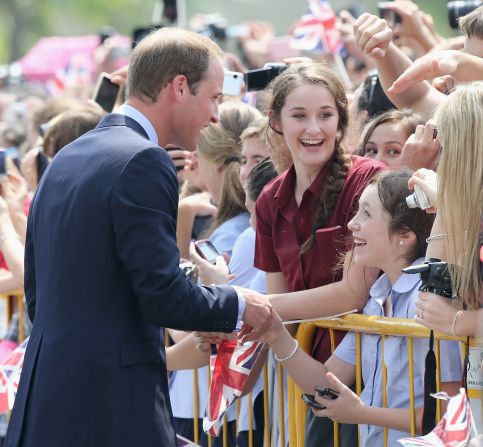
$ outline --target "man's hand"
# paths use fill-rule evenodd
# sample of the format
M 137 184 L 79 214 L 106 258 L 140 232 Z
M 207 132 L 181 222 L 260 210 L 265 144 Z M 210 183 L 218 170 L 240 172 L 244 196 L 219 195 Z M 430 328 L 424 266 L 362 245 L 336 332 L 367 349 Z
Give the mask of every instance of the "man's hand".
M 379 59 L 383 58 L 386 54 L 386 50 L 390 43 L 393 35 L 393 33 L 386 21 L 368 13 L 364 13 L 354 22 L 354 32 L 356 41 L 360 49 L 368 56 L 372 58 Z
M 252 328 L 251 332 L 254 339 L 263 334 L 270 324 L 271 318 L 272 306 L 268 296 L 259 293 L 245 288 L 235 287 L 245 298 L 245 309 L 242 318 L 244 323 Z M 249 332 L 245 326 L 244 333 Z

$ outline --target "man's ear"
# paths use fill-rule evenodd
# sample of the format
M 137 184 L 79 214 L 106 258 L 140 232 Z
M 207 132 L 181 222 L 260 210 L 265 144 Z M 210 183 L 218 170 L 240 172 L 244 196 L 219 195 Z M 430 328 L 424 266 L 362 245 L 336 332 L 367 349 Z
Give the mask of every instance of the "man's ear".
M 176 76 L 175 76 L 170 83 L 169 86 L 175 98 L 179 100 L 182 100 L 184 96 L 188 95 L 188 85 L 186 76 L 181 74 Z

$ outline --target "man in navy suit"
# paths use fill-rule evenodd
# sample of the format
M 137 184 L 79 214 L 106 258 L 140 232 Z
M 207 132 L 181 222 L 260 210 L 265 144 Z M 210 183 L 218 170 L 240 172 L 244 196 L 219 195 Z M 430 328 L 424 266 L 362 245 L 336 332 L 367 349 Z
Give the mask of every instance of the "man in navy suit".
M 160 339 L 160 326 L 186 330 L 232 332 L 241 320 L 261 332 L 269 321 L 271 308 L 265 296 L 246 290 L 236 290 L 229 286 L 199 287 L 188 281 L 178 266 L 179 258 L 175 235 L 178 198 L 178 182 L 172 161 L 161 147 L 169 143 L 194 150 L 201 129 L 218 120 L 218 105 L 224 77 L 220 49 L 208 39 L 184 30 L 163 29 L 143 40 L 133 52 L 128 72 L 127 101 L 120 113 L 107 115 L 97 127 L 60 151 L 42 179 L 31 207 L 26 242 L 25 287 L 29 315 L 34 323 L 5 443 L 9 447 L 156 447 L 176 445 L 168 393 L 164 341 Z

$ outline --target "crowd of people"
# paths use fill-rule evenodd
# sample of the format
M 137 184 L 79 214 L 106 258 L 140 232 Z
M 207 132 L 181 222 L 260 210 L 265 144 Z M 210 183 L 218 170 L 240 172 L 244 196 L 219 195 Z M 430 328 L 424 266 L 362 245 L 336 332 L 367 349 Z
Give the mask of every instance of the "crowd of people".
M 122 89 L 112 114 L 73 91 L 52 99 L 25 85 L 3 86 L 0 91 L 0 264 L 0 293 L 25 290 L 26 316 L 15 314 L 0 344 L 0 362 L 15 348 L 20 320 L 30 338 L 17 397 L 8 428 L 4 417 L 0 432 L 6 446 L 175 446 L 175 434 L 209 445 L 201 424 L 208 399 L 207 378 L 211 346 L 229 338 L 265 343 L 240 402 L 240 416 L 230 407 L 223 433 L 212 445 L 264 445 L 264 394 L 269 393 L 272 420 L 286 403 L 264 387 L 260 371 L 265 361 L 274 372 L 281 362 L 285 377 L 273 376 L 269 387 L 286 387 L 287 375 L 324 408 L 307 412 L 305 446 L 333 446 L 334 421 L 338 422 L 340 446 L 382 446 L 387 428 L 387 445 L 394 446 L 411 431 L 409 366 L 412 362 L 417 434 L 422 432 L 427 339 L 415 339 L 410 361 L 406 337 L 386 337 L 383 349 L 379 335 L 363 334 L 361 342 L 362 394 L 355 394 L 357 336 L 339 330 L 332 341 L 328 330 L 317 329 L 310 352 L 303 352 L 294 337 L 297 327 L 283 321 L 322 318 L 356 309 L 365 315 L 414 319 L 423 326 L 456 337 L 483 337 L 483 6 L 475 6 L 459 19 L 460 37 L 447 39 L 438 34 L 431 17 L 410 0 L 384 1 L 385 17 L 339 11 L 336 21 L 345 49 L 343 70 L 327 53 L 272 61 L 273 28 L 262 22 L 247 24 L 250 34 L 239 38 L 240 55 L 225 53 L 212 40 L 195 32 L 166 27 L 144 38 L 132 52 L 129 65 L 111 73 L 111 80 Z M 286 64 L 263 91 L 247 91 L 245 84 L 239 96 L 223 95 L 224 71 L 248 72 L 273 61 Z M 439 345 L 440 389 L 455 396 L 465 374 L 461 343 L 445 340 Z M 401 271 L 433 257 L 447 263 L 451 285 L 448 296 L 423 288 L 420 276 Z M 219 254 L 213 263 L 206 259 L 193 242 L 208 239 Z M 424 209 L 409 207 L 406 198 L 422 190 L 430 205 Z M 270 429 L 274 445 L 288 444 L 287 421 L 284 434 L 275 423 Z M 482 402 L 471 400 L 477 429 L 483 430 Z M 314 386 L 330 387 L 339 395 L 334 401 L 314 393 Z M 483 364 L 472 366 L 483 380 Z M 192 277 L 178 266 L 189 264 Z M 191 392 L 194 380 L 198 381 L 198 395 Z M 164 328 L 171 341 L 165 351 Z M 387 402 L 383 402 L 382 385 L 386 384 Z

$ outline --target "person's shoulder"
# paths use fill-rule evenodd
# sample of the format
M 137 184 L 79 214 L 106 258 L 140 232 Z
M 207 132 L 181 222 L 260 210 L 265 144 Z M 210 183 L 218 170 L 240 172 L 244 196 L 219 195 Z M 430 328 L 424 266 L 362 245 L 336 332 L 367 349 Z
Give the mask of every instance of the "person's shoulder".
M 357 155 L 350 155 L 350 160 L 349 171 L 348 176 L 357 175 L 363 175 L 380 172 L 389 169 L 386 165 L 380 162 L 366 157 L 362 157 Z
M 265 185 L 257 200 L 257 204 L 259 203 L 263 203 L 269 206 L 274 206 L 274 200 L 278 193 L 282 184 L 285 180 L 289 172 L 289 170 L 283 172 L 275 178 L 273 179 Z

